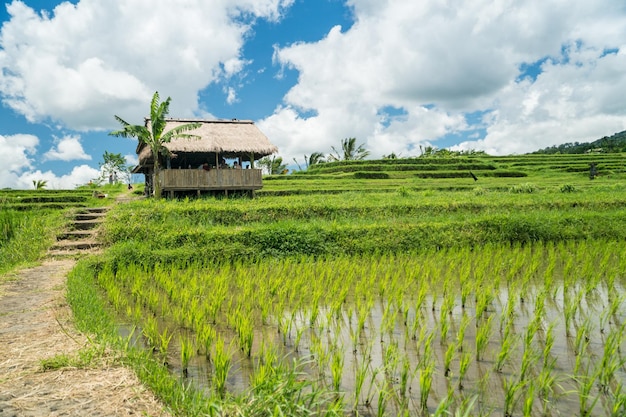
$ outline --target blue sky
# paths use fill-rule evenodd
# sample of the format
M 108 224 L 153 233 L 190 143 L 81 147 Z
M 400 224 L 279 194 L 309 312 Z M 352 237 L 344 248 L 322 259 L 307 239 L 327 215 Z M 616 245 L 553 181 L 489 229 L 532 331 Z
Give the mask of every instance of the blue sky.
M 72 2 L 13 0 L 0 7 L 0 188 L 31 188 L 33 180 L 47 179 L 50 188 L 72 188 L 96 177 L 104 151 L 123 154 L 133 164 L 136 141 L 107 137 L 107 132 L 117 128 L 114 113 L 132 123 L 143 123 L 153 91 L 172 98 L 171 117 L 252 119 L 279 149 L 279 155 L 289 162 L 316 151 L 327 153 L 345 137 L 356 137 L 376 158 L 393 152 L 406 157 L 418 154 L 420 145 L 484 150 L 492 154 L 522 153 L 565 142 L 594 140 L 626 129 L 626 5 L 622 0 L 575 1 L 529 0 L 522 3 L 508 0 L 447 1 L 355 0 L 78 0 Z

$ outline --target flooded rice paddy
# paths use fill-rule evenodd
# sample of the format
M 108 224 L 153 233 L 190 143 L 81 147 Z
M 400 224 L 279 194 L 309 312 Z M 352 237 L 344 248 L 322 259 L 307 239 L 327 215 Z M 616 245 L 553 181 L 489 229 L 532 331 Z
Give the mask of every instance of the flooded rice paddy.
M 225 265 L 171 270 L 165 267 L 147 270 L 137 267 L 101 272 L 99 279 L 114 306 L 142 331 L 139 341 L 154 349 L 184 384 L 194 384 L 211 396 L 249 392 L 268 375 L 266 368 L 281 365 L 297 368 L 300 378 L 312 381 L 308 389 L 324 390 L 347 413 L 363 415 L 445 415 L 456 412 L 488 416 L 547 415 L 617 416 L 626 414 L 624 311 L 626 265 L 623 242 L 593 242 L 526 246 L 488 246 L 471 249 L 455 249 L 418 254 L 348 257 L 320 260 L 306 258 L 269 261 L 252 265 Z

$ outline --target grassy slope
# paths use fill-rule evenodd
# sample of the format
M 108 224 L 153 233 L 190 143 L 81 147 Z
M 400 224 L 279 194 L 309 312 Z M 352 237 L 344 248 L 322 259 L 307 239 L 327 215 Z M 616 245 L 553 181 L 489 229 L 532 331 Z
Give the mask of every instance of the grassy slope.
M 368 172 L 368 162 L 360 163 L 359 170 L 339 170 L 329 173 L 311 173 L 268 179 L 258 199 L 213 199 L 189 201 L 140 201 L 116 207 L 109 217 L 103 237 L 112 245 L 105 257 L 84 262 L 72 277 L 69 290 L 78 320 L 87 329 L 97 331 L 98 325 L 90 324 L 94 317 L 106 317 L 98 312 L 81 310 L 81 293 L 93 291 L 97 270 L 121 263 L 142 263 L 148 266 L 166 262 L 181 265 L 209 263 L 217 260 L 236 261 L 275 257 L 417 251 L 445 246 L 481 245 L 488 242 L 526 242 L 583 239 L 626 239 L 626 208 L 621 196 L 626 189 L 626 177 L 620 168 L 621 154 L 612 159 L 599 159 L 600 177 L 592 181 L 581 167 L 588 166 L 589 158 L 542 157 L 486 158 L 485 165 L 497 165 L 496 170 L 515 170 L 525 173 L 525 177 L 480 177 L 476 183 L 464 169 L 448 169 L 466 175 L 455 178 L 418 178 L 412 170 L 393 170 L 394 164 L 387 162 L 389 179 L 354 180 L 353 172 Z M 196 395 L 175 384 L 162 372 L 157 377 L 130 354 L 129 359 L 140 375 L 176 412 L 184 414 L 209 412 Z M 223 405 L 212 404 L 214 412 Z M 230 400 L 245 402 L 246 398 Z

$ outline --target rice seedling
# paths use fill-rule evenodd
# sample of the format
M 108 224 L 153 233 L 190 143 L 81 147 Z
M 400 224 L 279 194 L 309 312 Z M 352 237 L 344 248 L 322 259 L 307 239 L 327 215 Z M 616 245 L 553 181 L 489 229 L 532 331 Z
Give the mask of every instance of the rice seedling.
M 610 391 L 610 385 L 614 378 L 616 371 L 623 367 L 626 360 L 621 358 L 619 353 L 620 343 L 623 338 L 623 328 L 622 328 L 611 331 L 604 342 L 604 346 L 602 355 L 598 364 L 597 378 L 600 391 L 607 395 Z
M 475 342 L 475 349 L 476 361 L 481 361 L 486 349 L 490 339 L 492 331 L 492 322 L 494 316 L 490 316 L 488 319 L 483 321 L 478 328 L 476 333 Z
M 464 352 L 460 354 L 459 364 L 458 387 L 459 391 L 464 389 L 463 382 L 471 361 L 471 356 L 470 352 Z
M 542 365 L 543 369 L 548 368 L 551 358 L 551 352 L 554 345 L 555 338 L 554 333 L 554 329 L 556 325 L 555 321 L 550 323 L 547 329 L 545 338 L 544 345 L 542 352 Z
M 530 383 L 526 391 L 523 403 L 522 410 L 524 417 L 531 417 L 533 414 L 533 405 L 535 397 L 535 388 L 534 384 Z
M 450 319 L 448 311 L 447 312 L 443 307 L 440 311 L 439 327 L 440 331 L 440 344 L 443 345 L 447 344 L 448 335 L 450 327 Z
M 335 392 L 339 392 L 343 375 L 344 359 L 343 355 L 343 351 L 338 347 L 332 348 L 332 351 L 330 364 L 331 368 L 330 370 L 331 372 L 332 386 Z
M 231 368 L 231 356 L 230 349 L 225 344 L 224 340 L 219 335 L 214 346 L 213 363 L 213 377 L 212 379 L 215 392 L 222 398 L 225 396 L 227 379 Z
M 207 360 L 211 360 L 211 353 L 216 336 L 216 332 L 214 327 L 207 323 L 202 326 L 200 332 L 198 333 L 197 340 L 198 346 L 201 346 L 204 350 L 205 356 Z
M 419 374 L 420 394 L 420 406 L 423 411 L 427 410 L 428 397 L 429 398 L 433 380 L 433 376 L 435 368 L 434 363 L 430 362 L 421 365 Z
M 448 348 L 446 350 L 444 357 L 444 376 L 448 378 L 450 377 L 451 368 L 451 364 L 454 358 L 456 350 L 457 350 L 455 345 L 453 344 L 449 344 Z
M 360 401 L 360 398 L 371 362 L 371 360 L 366 360 L 365 358 L 360 361 L 356 360 L 355 371 L 354 398 L 353 407 L 353 412 L 356 411 Z
M 403 407 L 406 406 L 406 402 L 408 399 L 407 395 L 409 388 L 411 384 L 414 373 L 411 369 L 411 363 L 409 359 L 406 355 L 403 355 L 400 368 L 399 385 L 399 392 Z
M 465 337 L 465 334 L 471 320 L 470 316 L 463 312 L 463 313 L 456 336 L 456 347 L 459 352 L 463 351 L 463 345 Z
M 195 348 L 193 341 L 188 335 L 179 335 L 180 348 L 181 366 L 184 378 L 188 376 L 188 366 L 190 361 L 194 354 Z
M 611 417 L 620 417 L 626 415 L 626 395 L 623 391 L 623 386 L 621 382 L 617 384 L 617 385 L 611 396 L 612 400 L 611 408 L 610 409 L 610 413 Z
M 236 315 L 235 322 L 235 327 L 238 338 L 240 348 L 243 352 L 245 356 L 250 357 L 254 338 L 254 330 L 253 325 L 250 318 L 246 314 L 240 313 Z
M 548 407 L 551 403 L 550 399 L 554 394 L 557 383 L 557 377 L 554 372 L 554 365 L 556 361 L 553 359 L 546 365 L 542 369 L 536 379 L 538 395 L 541 401 L 542 415 L 548 415 Z
M 501 340 L 501 346 L 495 361 L 494 368 L 497 372 L 501 373 L 505 364 L 509 360 L 510 356 L 513 351 L 515 342 L 515 338 L 511 331 L 509 326 L 507 326 L 504 334 Z
M 504 394 L 504 398 L 503 413 L 505 417 L 513 417 L 513 410 L 517 401 L 519 398 L 522 389 L 525 385 L 526 381 L 521 380 L 517 380 L 513 378 L 505 378 L 503 382 Z
M 578 385 L 579 411 L 579 416 L 584 417 L 588 417 L 592 415 L 592 412 L 600 397 L 592 394 L 593 388 L 596 381 L 597 374 L 579 375 L 575 377 Z

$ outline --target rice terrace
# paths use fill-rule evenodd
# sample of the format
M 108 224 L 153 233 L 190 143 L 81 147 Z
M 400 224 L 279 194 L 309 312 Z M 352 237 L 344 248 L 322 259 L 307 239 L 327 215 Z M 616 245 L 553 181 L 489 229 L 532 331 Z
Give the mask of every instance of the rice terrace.
M 480 153 L 423 155 L 419 157 L 327 162 L 287 175 L 266 175 L 255 197 L 210 195 L 162 199 L 140 198 L 113 205 L 114 196 L 126 191 L 123 186 L 105 186 L 108 197 L 95 202 L 89 186 L 70 191 L 0 191 L 0 268 L 2 273 L 42 259 L 56 237 L 67 225 L 69 213 L 98 203 L 111 205 L 97 235 L 100 253 L 81 257 L 67 278 L 67 297 L 78 329 L 104 350 L 112 350 L 161 401 L 170 414 L 187 416 L 220 415 L 475 416 L 626 416 L 626 176 L 626 157 L 619 153 L 535 154 L 495 157 Z M 69 361 L 45 367 L 75 366 Z

